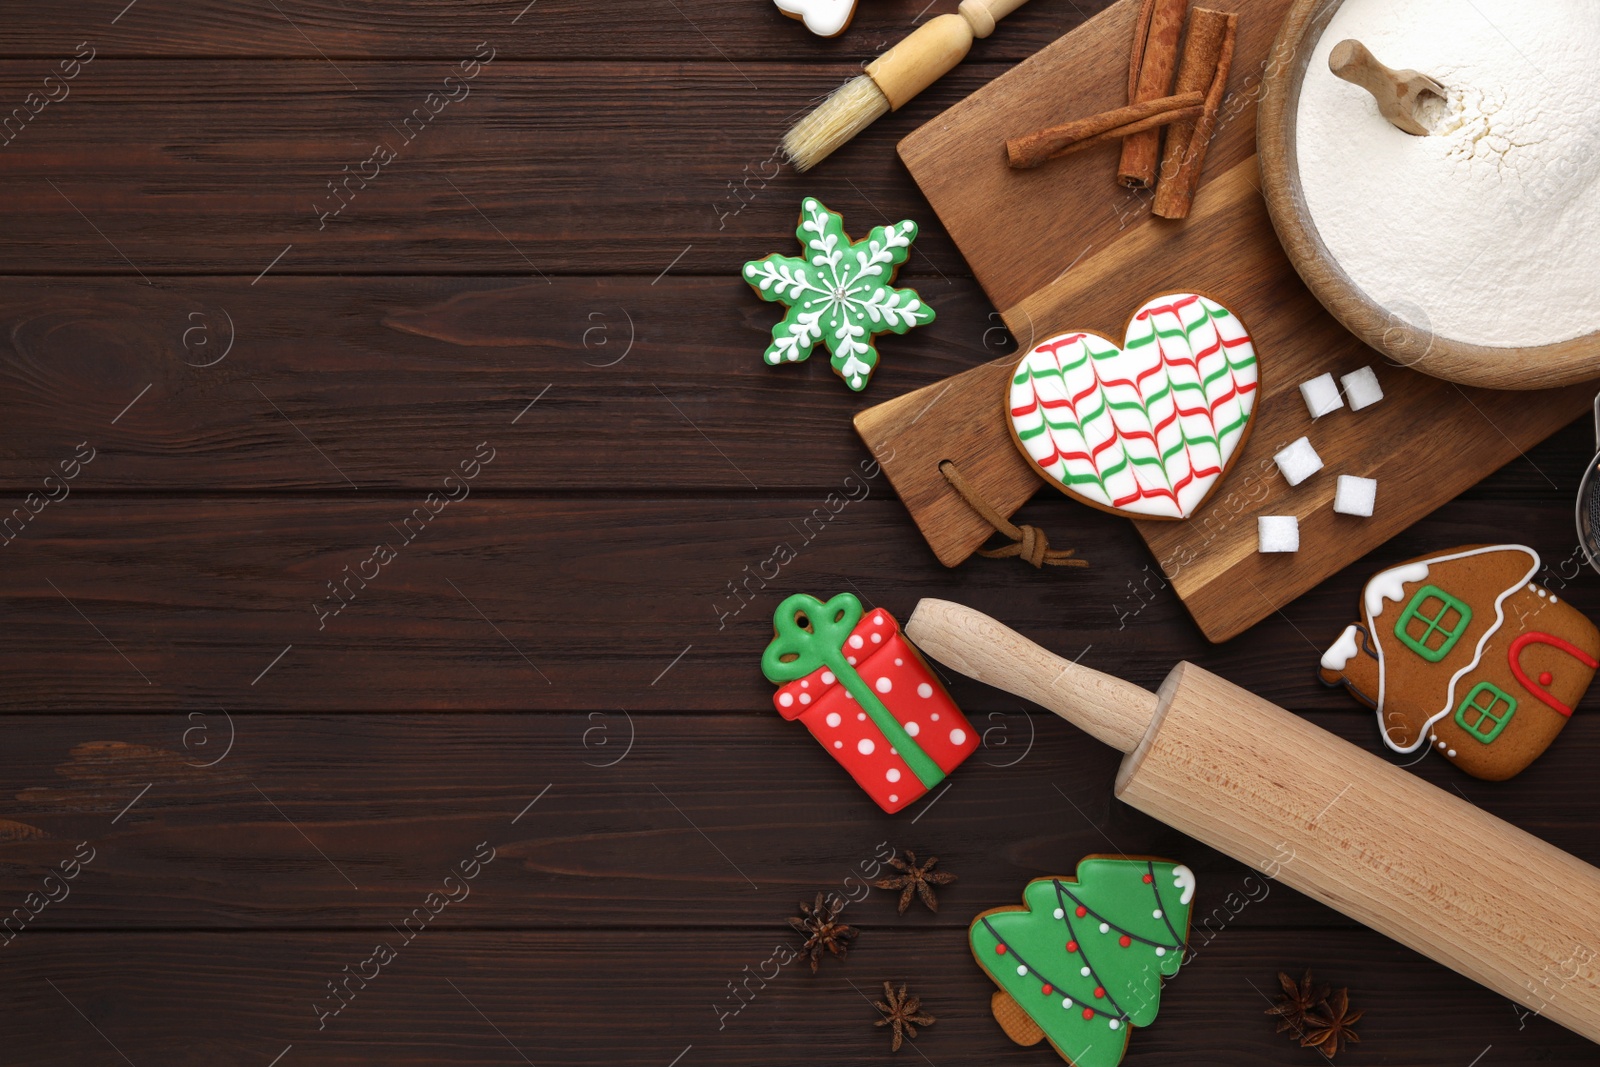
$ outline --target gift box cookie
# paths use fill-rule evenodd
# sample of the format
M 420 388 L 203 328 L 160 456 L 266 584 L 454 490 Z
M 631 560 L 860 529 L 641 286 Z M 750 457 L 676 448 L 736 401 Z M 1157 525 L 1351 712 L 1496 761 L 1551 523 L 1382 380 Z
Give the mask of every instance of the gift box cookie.
M 1535 550 L 1521 545 L 1481 545 L 1460 548 L 1397 565 L 1369 579 L 1362 596 L 1363 620 L 1347 627 L 1322 657 L 1320 675 L 1325 684 L 1345 687 L 1355 698 L 1376 709 L 1383 740 L 1395 752 L 1412 753 L 1427 745 L 1473 776 L 1496 781 L 1512 777 L 1540 755 L 1563 729 L 1600 665 L 1600 632 L 1587 617 L 1532 581 L 1542 565 Z
M 787 720 L 798 719 L 886 812 L 895 813 L 922 796 L 978 748 L 975 732 L 915 648 L 903 638 L 893 617 L 879 608 L 866 613 L 856 596 L 843 592 L 824 603 L 807 594 L 795 594 L 781 602 L 774 617 L 775 637 L 762 656 L 765 677 L 781 686 L 773 697 L 776 708 Z

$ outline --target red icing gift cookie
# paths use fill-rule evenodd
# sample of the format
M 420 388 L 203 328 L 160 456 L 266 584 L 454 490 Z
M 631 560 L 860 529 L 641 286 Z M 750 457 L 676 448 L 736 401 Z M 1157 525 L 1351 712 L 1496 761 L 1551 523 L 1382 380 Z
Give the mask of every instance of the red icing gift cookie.
M 785 719 L 798 719 L 886 812 L 895 813 L 925 794 L 978 747 L 977 735 L 915 648 L 904 639 L 895 620 L 881 608 L 865 612 L 856 596 L 844 592 L 824 603 L 807 594 L 791 595 L 780 604 L 774 618 L 775 636 L 762 657 L 763 674 L 780 687 L 773 699 Z

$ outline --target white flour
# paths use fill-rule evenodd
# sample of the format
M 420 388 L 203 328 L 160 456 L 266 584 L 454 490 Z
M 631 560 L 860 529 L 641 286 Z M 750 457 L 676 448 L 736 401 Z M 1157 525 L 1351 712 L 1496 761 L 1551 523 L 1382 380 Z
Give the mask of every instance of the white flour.
M 1600 83 L 1600 2 L 1588 0 L 1346 0 L 1317 45 L 1307 71 L 1298 108 L 1297 161 L 1309 216 L 1333 256 L 1357 286 L 1400 319 L 1446 338 L 1496 347 L 1524 347 L 1557 342 L 1600 330 Z M 1430 137 L 1408 135 L 1383 120 L 1371 95 L 1328 71 L 1327 54 L 1344 38 L 1357 38 L 1391 69 L 1413 68 L 1438 80 L 1448 90 L 1448 106 Z

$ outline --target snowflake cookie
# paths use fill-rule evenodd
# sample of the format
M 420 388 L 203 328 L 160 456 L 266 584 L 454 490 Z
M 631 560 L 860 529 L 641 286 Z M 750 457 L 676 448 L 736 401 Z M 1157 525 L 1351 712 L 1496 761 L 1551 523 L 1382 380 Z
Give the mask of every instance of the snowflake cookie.
M 864 390 L 879 359 L 873 340 L 881 333 L 905 334 L 912 327 L 933 322 L 935 314 L 913 289 L 897 289 L 891 285 L 917 234 L 917 225 L 909 220 L 873 229 L 865 240 L 852 243 L 844 230 L 841 216 L 828 210 L 818 199 L 805 198 L 796 235 L 806 251 L 803 258 L 775 254 L 745 263 L 742 275 L 762 299 L 785 304 L 789 310 L 772 331 L 773 340 L 763 357 L 769 365 L 806 360 L 819 340 L 828 347 L 833 369 L 853 391 Z

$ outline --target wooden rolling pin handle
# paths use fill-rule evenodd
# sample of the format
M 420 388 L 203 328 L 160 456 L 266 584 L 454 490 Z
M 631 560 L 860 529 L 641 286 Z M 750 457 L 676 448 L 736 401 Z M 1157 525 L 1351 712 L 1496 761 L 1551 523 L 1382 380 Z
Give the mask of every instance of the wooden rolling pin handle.
M 1140 744 L 1156 714 L 1157 696 L 1133 684 L 1063 659 L 978 611 L 956 603 L 935 599 L 922 599 L 908 621 L 904 631 L 921 650 L 963 674 L 1022 697 L 1047 708 L 1099 740 L 1123 752 L 1132 752 Z
M 961 62 L 970 49 L 974 39 L 988 36 L 994 30 L 996 22 L 1021 6 L 1027 0 L 963 0 L 959 13 L 949 13 L 937 16 L 917 29 L 866 67 L 866 71 L 889 102 L 891 110 L 897 110 Z

